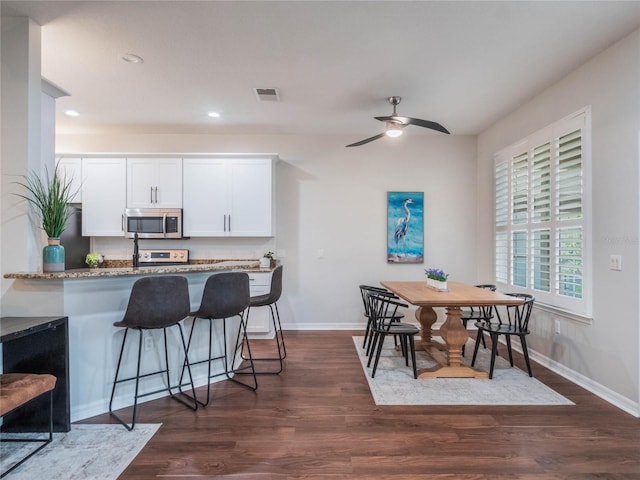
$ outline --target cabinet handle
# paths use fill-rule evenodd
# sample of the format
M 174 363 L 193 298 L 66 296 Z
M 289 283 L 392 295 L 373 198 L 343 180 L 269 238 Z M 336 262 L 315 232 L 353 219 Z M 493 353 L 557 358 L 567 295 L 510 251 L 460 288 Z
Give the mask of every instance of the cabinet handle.
M 230 214 L 228 215 L 229 219 L 228 225 L 229 227 L 229 232 L 231 232 L 231 216 Z
M 153 204 L 153 188 L 151 185 L 150 190 L 150 203 Z
M 121 231 L 125 232 L 124 221 L 124 217 L 125 217 L 123 213 L 121 216 Z
M 155 194 L 155 202 L 157 205 L 158 201 L 158 194 L 157 196 L 158 191 L 158 187 L 156 186 L 154 190 Z

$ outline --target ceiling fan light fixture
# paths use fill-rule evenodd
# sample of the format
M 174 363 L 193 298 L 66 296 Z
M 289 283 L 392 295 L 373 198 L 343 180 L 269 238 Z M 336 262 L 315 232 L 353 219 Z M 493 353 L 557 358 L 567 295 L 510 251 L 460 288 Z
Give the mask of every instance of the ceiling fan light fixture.
M 402 125 L 392 122 L 387 122 L 387 127 L 385 131 L 386 136 L 393 137 L 393 138 L 401 136 L 403 134 Z

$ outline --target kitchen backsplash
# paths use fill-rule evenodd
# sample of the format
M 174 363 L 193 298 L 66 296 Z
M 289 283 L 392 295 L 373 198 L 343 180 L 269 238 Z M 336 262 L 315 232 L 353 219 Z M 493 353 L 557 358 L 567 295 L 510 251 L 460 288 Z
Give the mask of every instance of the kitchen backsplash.
M 199 238 L 168 240 L 139 240 L 139 249 L 188 249 L 190 259 L 258 259 L 267 251 L 276 251 L 276 243 L 275 238 L 222 238 Z M 133 253 L 133 241 L 129 239 L 110 237 L 91 237 L 91 251 L 102 254 L 108 260 L 129 260 Z

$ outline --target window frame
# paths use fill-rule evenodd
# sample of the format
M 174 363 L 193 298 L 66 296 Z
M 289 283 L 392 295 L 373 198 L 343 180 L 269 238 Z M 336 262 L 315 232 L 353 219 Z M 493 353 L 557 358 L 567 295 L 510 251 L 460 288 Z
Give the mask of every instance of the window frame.
M 537 303 L 549 309 L 580 318 L 592 319 L 592 239 L 591 220 L 592 216 L 591 189 L 591 107 L 587 106 L 497 152 L 494 156 L 493 168 L 494 186 L 494 221 L 493 225 L 494 261 L 494 280 L 499 289 L 503 291 L 533 294 Z M 558 142 L 564 136 L 577 130 L 581 129 L 581 201 L 582 217 L 578 219 L 562 220 L 557 218 L 558 206 L 557 178 L 558 174 Z M 582 274 L 581 278 L 582 296 L 578 298 L 562 295 L 557 292 L 559 282 L 558 265 L 558 235 L 564 228 L 580 227 L 582 234 Z M 538 177 L 534 178 L 534 152 L 547 144 L 550 148 L 549 173 L 550 217 L 542 221 L 534 215 L 534 199 L 539 199 L 533 183 L 540 180 L 540 170 L 535 170 Z M 550 291 L 536 290 L 534 286 L 534 263 L 535 259 L 534 233 L 543 230 L 550 230 L 549 285 Z M 514 159 L 521 158 L 525 152 L 528 158 L 526 186 L 527 200 L 526 219 L 522 223 L 522 211 L 518 211 L 519 223 L 514 223 L 513 168 Z M 514 285 L 513 233 L 526 231 L 526 287 Z M 518 188 L 522 188 L 522 169 L 518 174 Z M 535 206 L 541 208 L 539 201 Z M 521 196 L 523 190 L 517 190 Z M 504 191 L 506 180 L 506 196 Z

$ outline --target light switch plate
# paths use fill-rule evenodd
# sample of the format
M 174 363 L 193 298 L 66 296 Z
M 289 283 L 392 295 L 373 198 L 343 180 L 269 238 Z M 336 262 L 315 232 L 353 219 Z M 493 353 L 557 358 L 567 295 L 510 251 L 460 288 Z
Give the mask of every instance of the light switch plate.
M 610 268 L 611 270 L 620 271 L 622 270 L 622 264 L 621 255 L 610 255 Z

